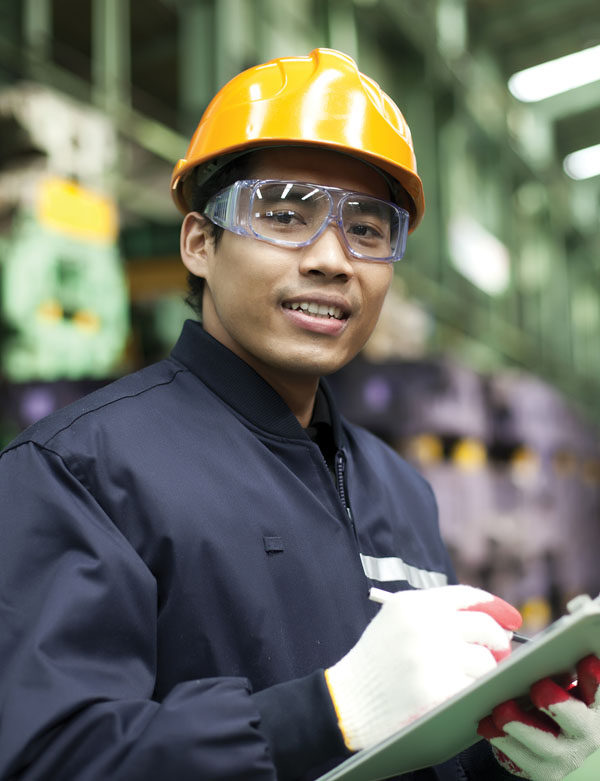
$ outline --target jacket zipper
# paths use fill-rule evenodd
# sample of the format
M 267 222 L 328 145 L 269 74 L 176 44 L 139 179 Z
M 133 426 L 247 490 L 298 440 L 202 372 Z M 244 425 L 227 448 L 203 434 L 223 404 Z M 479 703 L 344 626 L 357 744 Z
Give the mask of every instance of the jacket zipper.
M 350 521 L 350 523 L 354 531 L 355 531 L 354 523 L 347 496 L 345 481 L 345 474 L 346 460 L 343 451 L 337 450 L 335 457 L 335 472 L 337 488 L 340 499 Z
M 360 558 L 360 544 L 355 524 L 349 503 L 348 494 L 346 486 L 346 458 L 343 450 L 338 450 L 335 455 L 334 464 L 334 469 L 338 493 L 341 502 L 347 514 L 351 530 L 354 543 L 356 547 L 356 552 Z M 364 568 L 361 561 L 361 569 L 365 577 Z

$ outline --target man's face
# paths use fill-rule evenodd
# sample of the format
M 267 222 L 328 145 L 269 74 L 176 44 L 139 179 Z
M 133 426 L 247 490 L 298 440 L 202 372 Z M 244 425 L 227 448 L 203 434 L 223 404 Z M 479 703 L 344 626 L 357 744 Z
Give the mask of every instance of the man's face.
M 375 327 L 385 295 L 391 283 L 393 271 L 390 263 L 358 260 L 347 254 L 336 227 L 330 225 L 314 244 L 300 248 L 286 248 L 225 231 L 216 250 L 199 220 L 188 216 L 183 232 L 184 238 L 182 256 L 189 269 L 205 279 L 203 303 L 203 323 L 205 330 L 239 356 L 272 384 L 296 378 L 316 378 L 339 369 L 354 357 L 366 342 Z M 389 190 L 382 176 L 360 161 L 330 151 L 286 148 L 255 152 L 249 178 L 294 180 L 338 187 L 388 199 Z M 334 308 L 335 316 L 324 316 L 297 308 L 298 304 Z

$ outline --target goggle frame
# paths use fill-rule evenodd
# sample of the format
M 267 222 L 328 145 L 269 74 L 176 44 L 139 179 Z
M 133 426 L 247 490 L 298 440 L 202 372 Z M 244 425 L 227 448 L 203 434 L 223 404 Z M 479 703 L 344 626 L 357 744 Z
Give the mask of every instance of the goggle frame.
M 368 194 L 320 184 L 293 180 L 267 179 L 247 179 L 236 181 L 211 197 L 202 212 L 210 221 L 226 230 L 239 235 L 248 236 L 278 246 L 294 249 L 308 246 L 317 241 L 331 223 L 336 226 L 346 248 L 354 258 L 371 262 L 398 262 L 403 256 L 405 251 L 410 219 L 410 215 L 408 211 L 394 202 L 379 198 Z M 323 191 L 329 199 L 329 211 L 318 230 L 308 239 L 300 242 L 285 240 L 261 234 L 254 229 L 251 221 L 252 207 L 257 190 L 271 184 L 282 185 L 300 185 Z M 359 252 L 350 245 L 343 225 L 342 210 L 345 203 L 351 197 L 367 198 L 389 207 L 398 213 L 398 233 L 392 254 L 386 257 L 374 256 Z M 244 195 L 248 196 L 245 209 L 242 204 Z

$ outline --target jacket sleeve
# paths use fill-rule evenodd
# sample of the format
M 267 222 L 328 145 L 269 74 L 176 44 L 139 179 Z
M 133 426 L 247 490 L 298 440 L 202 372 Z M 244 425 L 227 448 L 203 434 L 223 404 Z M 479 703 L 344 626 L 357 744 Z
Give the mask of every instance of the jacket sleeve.
M 197 679 L 177 685 L 161 703 L 153 700 L 156 657 L 157 595 L 154 576 L 84 486 L 71 473 L 57 454 L 28 442 L 5 452 L 0 459 L 0 710 L 0 777 L 33 781 L 38 779 L 123 780 L 244 778 L 271 781 L 276 777 L 267 744 L 259 729 L 259 714 L 244 678 Z

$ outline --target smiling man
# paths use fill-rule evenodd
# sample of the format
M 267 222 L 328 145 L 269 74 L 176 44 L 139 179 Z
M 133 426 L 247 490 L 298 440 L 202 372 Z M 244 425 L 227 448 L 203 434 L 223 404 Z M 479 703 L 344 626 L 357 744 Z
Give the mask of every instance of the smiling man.
M 182 259 L 191 273 L 205 280 L 202 308 L 204 330 L 245 361 L 279 393 L 303 426 L 309 425 L 319 378 L 340 368 L 357 354 L 373 331 L 393 275 L 391 262 L 371 262 L 381 257 L 390 259 L 408 226 L 408 212 L 389 201 L 390 189 L 383 175 L 365 163 L 333 151 L 295 147 L 250 153 L 245 164 L 251 178 L 247 186 L 227 190 L 225 212 L 237 208 L 234 227 L 244 225 L 244 233 L 226 230 L 216 248 L 211 238 L 212 222 L 197 212 L 187 213 L 182 230 Z M 214 198 L 205 211 L 216 218 L 221 205 L 214 206 Z
M 93 781 L 314 778 L 355 751 L 377 743 L 491 669 L 510 651 L 510 634 L 521 621 L 515 609 L 484 591 L 457 585 L 438 531 L 435 503 L 428 484 L 380 440 L 342 418 L 323 378 L 351 360 L 370 337 L 408 234 L 422 218 L 424 203 L 408 127 L 395 104 L 345 54 L 317 49 L 308 56 L 278 59 L 239 74 L 216 95 L 172 178 L 172 194 L 184 215 L 180 254 L 190 273 L 190 299 L 203 321 L 187 321 L 170 357 L 99 391 L 23 432 L 0 457 L 0 724 L 0 778 Z M 465 754 L 407 775 L 406 779 L 493 779 L 507 776 L 483 741 Z M 368 599 L 371 585 L 396 593 L 380 608 Z

